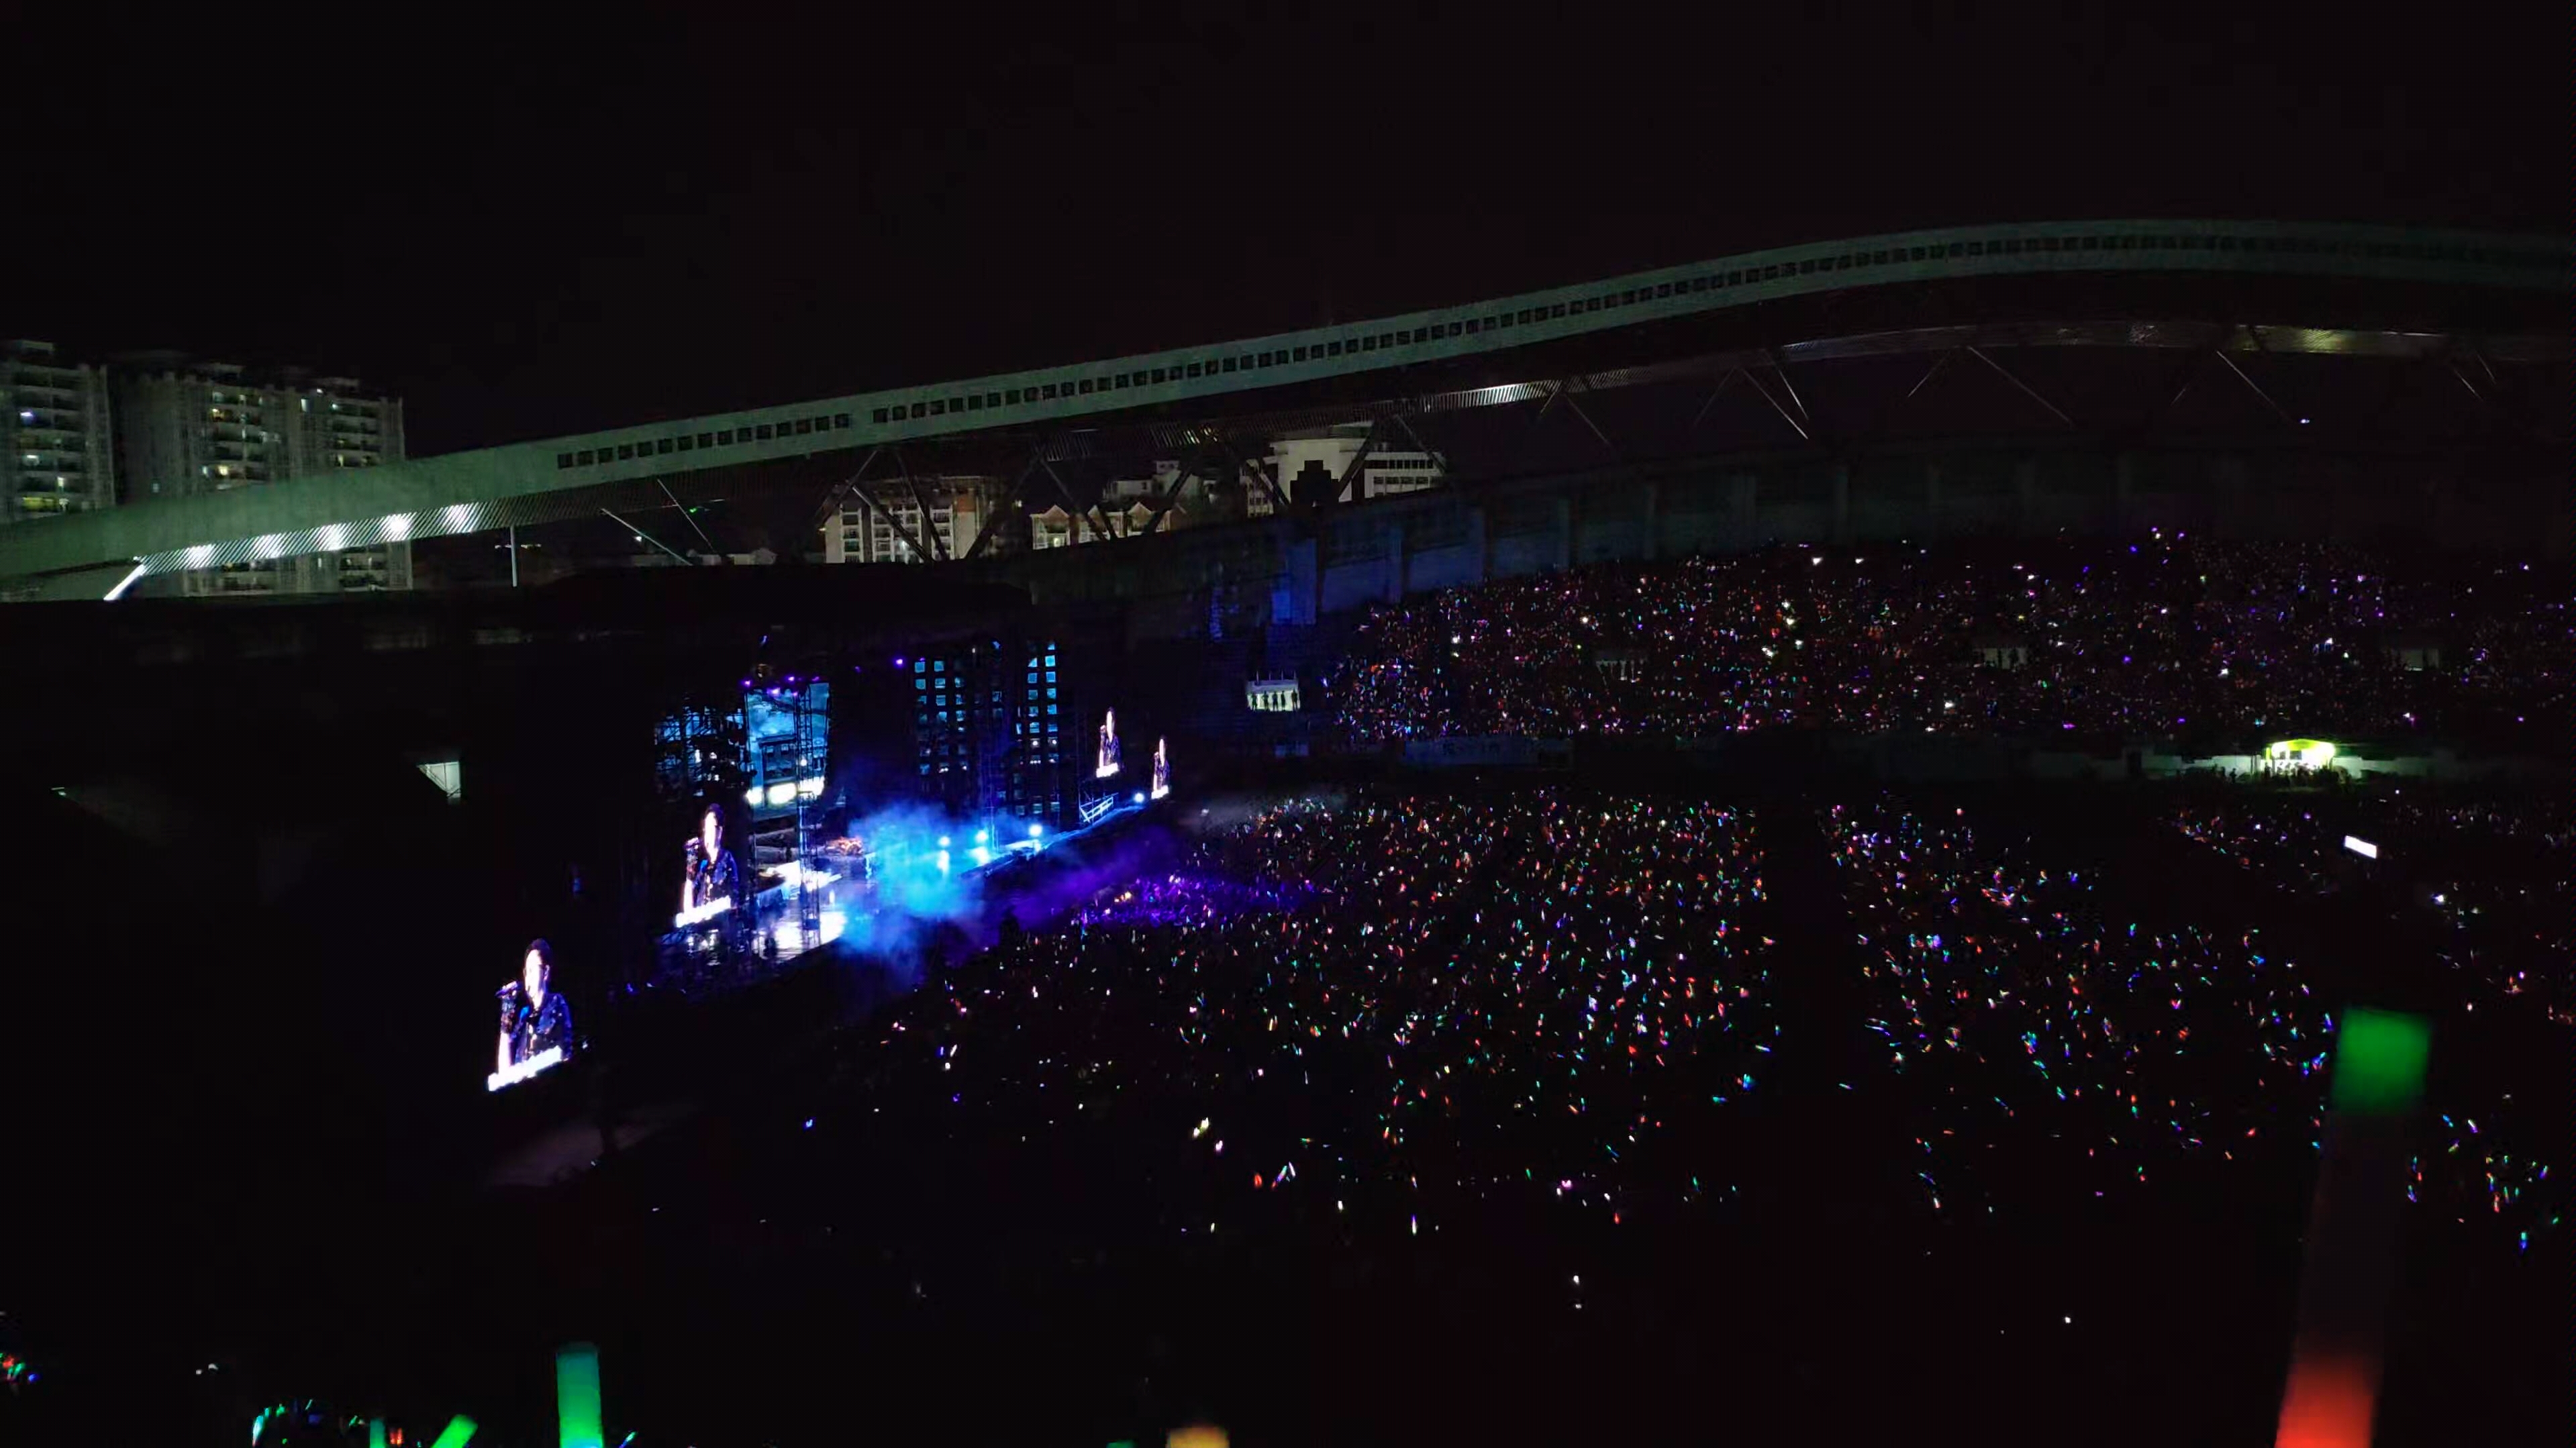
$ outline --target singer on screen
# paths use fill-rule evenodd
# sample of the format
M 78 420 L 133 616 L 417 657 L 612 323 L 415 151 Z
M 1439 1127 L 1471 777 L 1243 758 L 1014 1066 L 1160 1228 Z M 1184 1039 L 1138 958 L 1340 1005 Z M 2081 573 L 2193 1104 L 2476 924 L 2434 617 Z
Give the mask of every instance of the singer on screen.
M 690 842 L 688 877 L 682 905 L 683 911 L 705 906 L 719 900 L 734 900 L 737 910 L 741 908 L 739 869 L 733 854 L 724 844 L 722 822 L 717 808 L 711 805 L 703 812 L 699 836 Z
M 551 947 L 544 939 L 532 941 L 524 954 L 521 981 L 504 987 L 498 994 L 501 1007 L 500 1031 L 496 1052 L 496 1072 L 502 1072 L 553 1049 L 568 1059 L 575 1048 L 569 1005 L 563 996 L 553 989 Z

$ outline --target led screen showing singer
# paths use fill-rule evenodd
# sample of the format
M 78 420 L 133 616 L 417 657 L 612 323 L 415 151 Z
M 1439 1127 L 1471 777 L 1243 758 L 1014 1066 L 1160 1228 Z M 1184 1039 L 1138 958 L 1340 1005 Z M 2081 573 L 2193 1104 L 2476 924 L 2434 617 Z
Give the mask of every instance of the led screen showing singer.
M 523 956 L 520 979 L 499 990 L 500 1017 L 494 1069 L 486 1084 L 490 1092 L 517 1084 L 569 1060 L 576 1050 L 570 1005 L 555 985 L 553 956 L 547 940 L 532 940 Z
M 682 918 L 703 919 L 741 901 L 742 884 L 737 860 L 725 842 L 721 811 L 710 804 L 701 815 L 699 833 L 687 843 L 687 871 L 680 907 Z

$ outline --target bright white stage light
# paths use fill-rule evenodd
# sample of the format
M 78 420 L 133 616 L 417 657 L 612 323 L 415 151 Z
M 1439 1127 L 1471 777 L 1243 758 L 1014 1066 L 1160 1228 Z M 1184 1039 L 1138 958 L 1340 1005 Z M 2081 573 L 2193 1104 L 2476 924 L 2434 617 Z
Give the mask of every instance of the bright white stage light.
M 2379 858 L 2379 849 L 2376 844 L 2351 835 L 2345 835 L 2342 842 L 2346 849 L 2365 858 L 2374 859 Z
M 104 595 L 104 601 L 117 601 L 145 574 L 145 564 L 138 560 L 130 572 L 126 575 Z

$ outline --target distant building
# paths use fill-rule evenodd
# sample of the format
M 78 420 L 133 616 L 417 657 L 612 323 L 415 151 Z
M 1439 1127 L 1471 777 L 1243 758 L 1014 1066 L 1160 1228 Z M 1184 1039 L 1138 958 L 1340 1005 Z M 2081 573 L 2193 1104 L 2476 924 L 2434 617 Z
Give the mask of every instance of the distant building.
M 1369 441 L 1370 424 L 1361 421 L 1276 437 L 1269 453 L 1270 472 L 1287 501 L 1357 501 L 1425 490 L 1441 484 L 1446 467 L 1439 455 L 1408 447 L 1388 447 L 1383 440 L 1360 461 L 1356 479 L 1345 478 Z M 1250 505 L 1256 514 L 1268 511 L 1268 497 L 1262 494 Z
M 0 342 L 0 424 L 4 424 L 8 450 L 0 458 L 0 524 L 112 507 L 118 499 L 108 380 L 99 368 L 65 362 L 51 343 L 23 340 Z
M 898 478 L 866 484 L 867 500 L 850 499 L 824 525 L 824 553 L 826 563 L 910 563 L 966 557 L 1006 505 L 1009 490 L 1001 480 L 983 476 L 944 476 L 906 480 Z M 924 532 L 922 504 L 929 503 L 928 530 Z M 1007 533 L 992 540 L 997 545 L 1007 541 Z
M 1096 510 L 1070 514 L 1060 503 L 1030 517 L 1031 549 L 1042 550 L 1117 538 L 1136 537 L 1149 532 L 1170 532 L 1176 527 L 1177 509 L 1166 509 L 1158 517 L 1151 504 L 1140 500 L 1122 507 L 1107 501 Z
M 371 393 L 354 379 L 311 376 L 292 370 L 257 378 L 233 364 L 195 362 L 165 355 L 142 358 L 116 372 L 117 434 L 125 499 L 138 502 L 236 490 L 286 479 L 376 467 L 405 460 L 403 410 L 401 400 Z M 248 596 L 405 590 L 413 587 L 410 543 L 394 543 L 297 557 L 239 563 L 174 575 L 176 592 L 189 596 Z
M 1159 461 L 1150 478 L 1113 480 L 1095 508 L 1076 513 L 1059 503 L 1029 516 L 1031 549 L 1042 550 L 1111 539 L 1140 536 L 1148 532 L 1171 532 L 1213 508 L 1208 485 L 1193 473 L 1185 476 L 1178 462 Z M 1165 499 L 1159 514 L 1154 499 Z

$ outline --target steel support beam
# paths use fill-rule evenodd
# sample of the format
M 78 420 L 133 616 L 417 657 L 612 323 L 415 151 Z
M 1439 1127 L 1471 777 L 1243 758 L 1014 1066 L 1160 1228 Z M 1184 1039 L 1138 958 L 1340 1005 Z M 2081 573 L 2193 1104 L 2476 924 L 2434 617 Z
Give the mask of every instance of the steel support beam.
M 1814 439 L 1806 427 L 1763 383 L 1758 375 L 1746 370 L 1744 375 L 1747 382 L 1774 410 L 1799 436 L 1803 442 L 1813 443 Z
M 601 508 L 601 513 L 629 529 L 639 538 L 687 566 L 696 566 L 694 560 L 673 549 L 625 518 L 606 508 Z
M 849 495 L 870 517 L 882 519 L 895 539 L 903 544 L 919 563 L 934 561 L 922 542 L 862 484 L 852 489 Z
M 910 468 L 901 448 L 897 446 L 894 450 L 896 464 L 910 495 L 916 504 L 925 541 L 934 549 L 941 561 L 947 561 L 949 552 L 947 544 L 938 537 L 929 501 L 920 488 L 919 481 Z
M 2250 374 L 2222 349 L 2213 353 L 2222 364 L 2248 387 L 2286 427 L 2295 428 L 2299 425 Z
M 1099 536 L 1105 539 L 1115 536 L 1096 499 L 1088 504 L 1080 502 L 1042 450 L 1037 459 L 1073 516 L 1088 518 L 1093 522 Z
M 1685 435 L 1694 433 L 1704 420 L 1707 414 L 1727 388 L 1743 374 L 1741 366 L 1730 366 L 1704 400 L 1685 430 Z
M 964 561 L 972 561 L 981 556 L 1000 530 L 999 524 L 1004 520 L 1017 518 L 1020 506 L 1024 498 L 1028 481 L 1039 467 L 1035 455 L 1024 465 L 1000 505 L 1002 516 L 990 521 L 979 531 L 964 557 Z
M 1359 449 L 1335 480 L 1335 492 L 1331 502 L 1339 503 L 1357 487 L 1364 483 L 1364 468 L 1368 459 L 1376 450 L 1380 439 L 1381 421 L 1372 414 L 1367 432 Z M 1365 499 L 1354 496 L 1348 500 L 1357 503 Z
M 1194 474 L 1185 460 L 1177 469 L 1170 483 L 1152 498 L 1149 505 L 1150 515 L 1140 533 L 1131 536 L 1149 537 L 1158 529 L 1164 517 L 1175 504 L 1186 483 Z
M 1578 398 L 1572 394 L 1583 383 L 1578 377 L 1564 384 L 1566 404 L 1593 434 L 1606 450 L 1615 458 L 1620 456 L 1620 450 L 1594 418 L 1582 407 Z
M 2044 409 L 2065 428 L 2073 431 L 2076 425 L 2066 413 L 1988 354 L 1981 347 L 1970 346 L 1966 349 L 1969 354 L 1985 364 L 2024 395 Z
M 1820 432 L 1812 413 L 1796 390 L 1786 364 L 1775 349 L 1765 347 L 1764 352 L 1780 382 L 1783 391 L 1795 406 L 1799 415 L 1805 422 L 1804 433 Z
M 1413 445 L 1416 450 L 1431 458 L 1435 467 L 1439 469 L 1445 478 L 1447 470 L 1445 457 L 1427 445 L 1420 437 L 1405 414 L 1401 412 L 1392 412 L 1388 417 Z
M 805 530 L 808 534 L 818 531 L 837 518 L 850 494 L 859 488 L 882 448 L 871 448 L 851 475 L 827 490 L 812 519 Z
M 656 477 L 655 482 L 674 508 L 697 536 L 710 554 L 721 554 L 703 528 L 698 525 L 691 510 L 682 505 L 665 480 Z M 515 578 L 515 560 L 514 556 L 514 582 Z
M 1246 460 L 1235 447 L 1232 439 L 1220 428 L 1215 432 L 1214 440 L 1234 469 L 1234 475 L 1238 484 L 1247 474 L 1271 500 L 1274 516 L 1284 516 L 1291 511 L 1291 506 L 1269 475 L 1267 470 L 1257 463 Z

